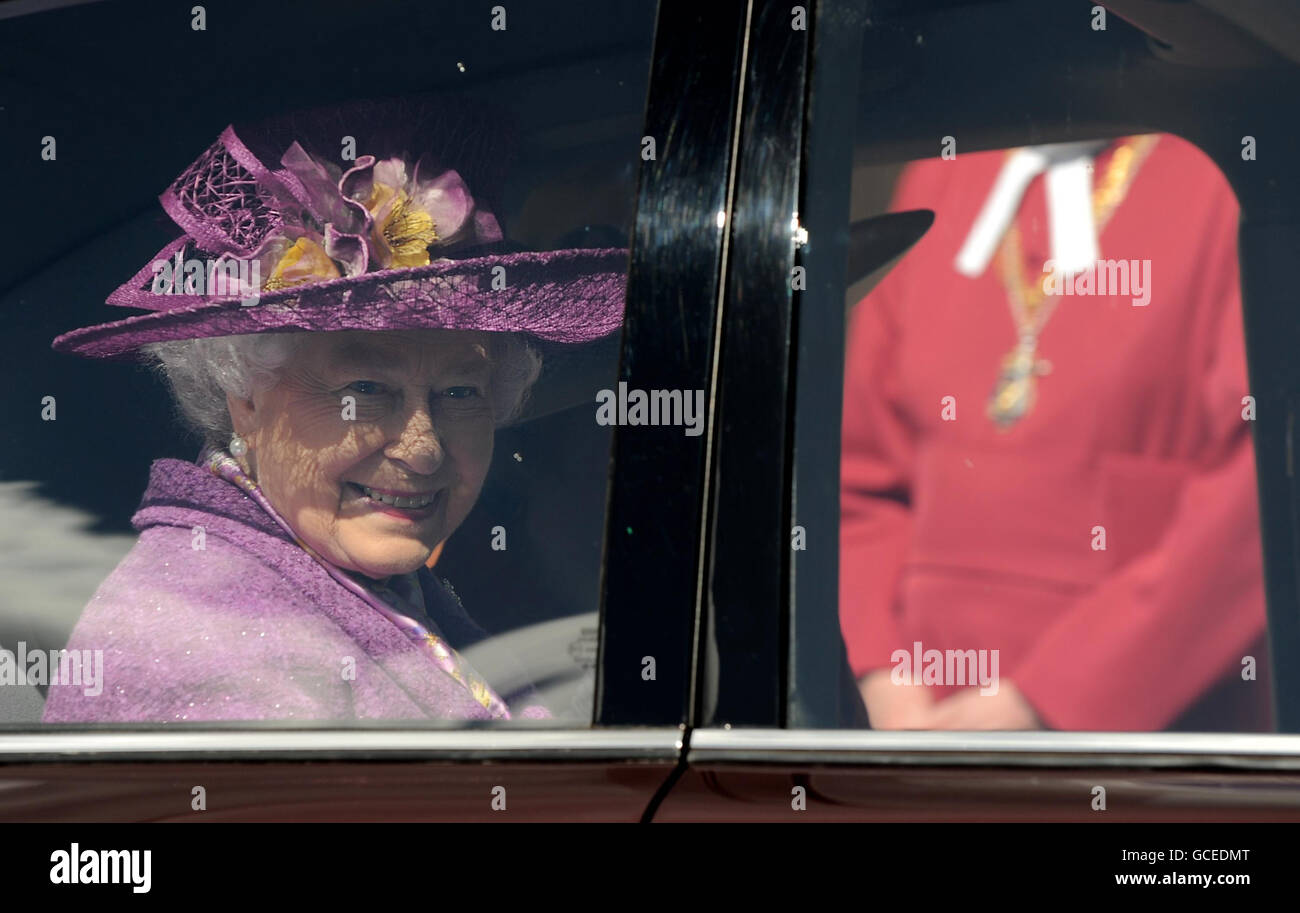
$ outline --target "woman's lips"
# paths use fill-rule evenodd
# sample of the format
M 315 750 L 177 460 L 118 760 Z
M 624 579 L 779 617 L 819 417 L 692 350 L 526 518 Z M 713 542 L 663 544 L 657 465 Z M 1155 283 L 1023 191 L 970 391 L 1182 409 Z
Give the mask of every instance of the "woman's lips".
M 383 489 L 375 489 L 351 482 L 347 484 L 356 497 L 359 504 L 368 510 L 407 520 L 418 521 L 434 515 L 445 501 L 445 488 L 432 494 L 432 500 L 418 507 L 408 506 L 413 501 L 418 503 L 429 497 L 427 493 L 419 495 L 403 495 L 396 493 L 390 493 Z M 398 503 L 388 503 L 393 499 Z

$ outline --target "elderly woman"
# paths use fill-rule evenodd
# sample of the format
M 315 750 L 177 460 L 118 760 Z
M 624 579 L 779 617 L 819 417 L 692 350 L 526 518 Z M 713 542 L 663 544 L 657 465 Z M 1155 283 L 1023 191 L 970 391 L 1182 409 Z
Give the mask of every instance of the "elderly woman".
M 94 594 L 67 648 L 103 651 L 104 677 L 101 694 L 67 683 L 50 687 L 45 721 L 180 721 L 276 719 L 496 719 L 549 716 L 532 693 L 498 695 L 457 652 L 483 635 L 448 586 L 426 568 L 433 551 L 466 519 L 484 484 L 496 427 L 514 417 L 540 372 L 543 349 L 593 340 L 616 329 L 621 319 L 623 250 L 504 253 L 497 221 L 424 132 L 414 156 L 377 140 L 378 151 L 336 163 L 320 152 L 346 132 L 364 144 L 364 130 L 336 130 L 332 120 L 314 142 L 279 132 L 279 169 L 267 166 L 276 130 L 255 149 L 230 129 L 161 196 L 164 209 L 185 232 L 108 300 L 151 312 L 64 334 L 53 348 L 92 357 L 145 357 L 162 371 L 184 417 L 207 442 L 199 461 L 158 460 L 133 523 L 140 540 Z

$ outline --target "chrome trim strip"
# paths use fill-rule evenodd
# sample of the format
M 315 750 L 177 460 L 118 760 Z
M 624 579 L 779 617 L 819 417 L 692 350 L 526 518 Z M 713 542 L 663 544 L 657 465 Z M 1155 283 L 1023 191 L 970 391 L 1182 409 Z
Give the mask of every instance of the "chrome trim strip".
M 213 760 L 333 759 L 346 761 L 373 759 L 395 760 L 516 761 L 520 760 L 589 761 L 660 760 L 674 762 L 680 757 L 683 734 L 678 728 L 643 728 L 620 730 L 464 730 L 454 731 L 346 729 L 283 730 L 186 730 L 152 731 L 95 730 L 28 732 L 0 732 L 0 764 L 30 761 Z
M 158 730 L 87 729 L 0 733 L 0 764 L 30 761 L 215 760 L 331 759 L 346 760 L 539 760 L 564 761 L 677 760 L 682 747 L 683 732 L 675 727 L 629 729 L 533 730 L 289 729 L 267 730 L 190 729 Z M 692 764 L 725 763 L 822 765 L 1019 766 L 1086 767 L 1125 766 L 1193 767 L 1206 766 L 1300 771 L 1300 735 L 1167 733 L 962 732 L 736 729 L 708 728 L 691 732 L 689 760 Z
M 1300 735 L 1217 733 L 1047 732 L 972 732 L 736 729 L 693 729 L 688 754 L 689 764 L 728 763 L 777 763 L 836 766 L 853 765 L 1114 767 L 1121 766 L 1189 767 L 1206 766 L 1252 769 L 1300 770 Z

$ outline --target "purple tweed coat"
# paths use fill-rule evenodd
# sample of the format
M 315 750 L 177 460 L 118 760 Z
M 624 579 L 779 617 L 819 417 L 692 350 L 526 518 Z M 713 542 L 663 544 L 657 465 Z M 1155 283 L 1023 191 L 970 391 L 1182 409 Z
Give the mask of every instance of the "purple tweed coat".
M 488 719 L 490 713 L 389 620 L 336 582 L 245 493 L 196 464 L 167 458 L 153 463 L 149 486 L 131 523 L 141 533 L 136 544 L 98 589 L 75 627 L 67 649 L 103 650 L 103 692 L 89 697 L 78 684 L 50 686 L 44 713 L 44 722 L 167 722 L 223 720 Z M 444 585 L 427 569 L 419 571 L 426 611 L 450 645 L 460 649 L 485 636 Z M 547 716 L 530 689 L 511 705 L 512 716 Z

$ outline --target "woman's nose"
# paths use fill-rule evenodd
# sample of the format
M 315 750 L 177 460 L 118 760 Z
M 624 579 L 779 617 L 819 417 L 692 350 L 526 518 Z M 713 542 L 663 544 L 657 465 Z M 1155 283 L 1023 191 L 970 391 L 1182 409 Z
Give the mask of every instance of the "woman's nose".
M 430 410 L 426 404 L 405 412 L 396 435 L 384 450 L 386 456 L 405 464 L 411 472 L 420 475 L 431 475 L 438 470 L 444 458 L 444 448 L 436 430 Z

